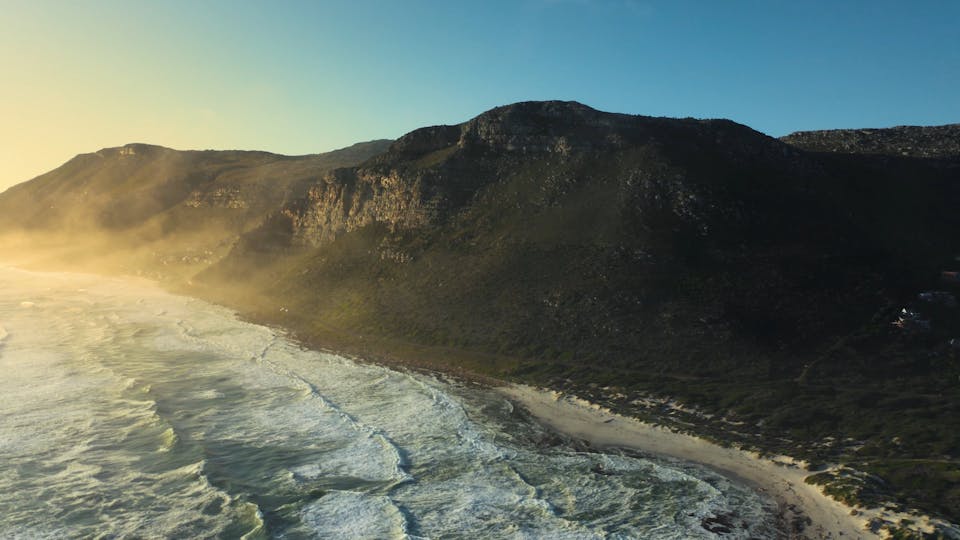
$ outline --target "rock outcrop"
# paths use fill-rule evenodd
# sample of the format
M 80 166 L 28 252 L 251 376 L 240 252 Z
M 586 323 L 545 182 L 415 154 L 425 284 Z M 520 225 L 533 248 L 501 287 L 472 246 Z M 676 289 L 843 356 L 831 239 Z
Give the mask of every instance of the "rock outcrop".
M 291 220 L 295 244 L 315 247 L 332 241 L 341 235 L 375 223 L 385 224 L 391 231 L 416 228 L 429 224 L 436 215 L 437 198 L 426 193 L 424 177 L 415 175 L 401 176 L 396 170 L 386 171 L 340 169 L 330 173 L 310 185 L 305 196 L 281 212 Z
M 814 152 L 879 155 L 921 158 L 960 159 L 960 123 L 938 126 L 902 126 L 880 129 L 846 129 L 798 132 L 785 136 L 781 140 L 793 146 Z

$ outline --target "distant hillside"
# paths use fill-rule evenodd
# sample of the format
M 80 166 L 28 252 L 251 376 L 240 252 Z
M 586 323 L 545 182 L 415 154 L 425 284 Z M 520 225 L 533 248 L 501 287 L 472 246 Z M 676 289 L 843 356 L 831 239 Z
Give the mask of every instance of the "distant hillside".
M 54 229 L 65 226 L 113 229 L 127 229 L 159 218 L 176 227 L 192 217 L 185 213 L 212 208 L 242 210 L 243 217 L 252 217 L 277 207 L 290 195 L 297 184 L 336 168 L 357 164 L 385 150 L 392 141 L 374 141 L 323 154 L 291 157 L 261 152 L 237 151 L 179 151 L 153 145 L 133 144 L 79 155 L 55 170 L 9 189 L 0 198 L 3 221 L 16 223 L 27 229 Z
M 919 126 L 904 126 L 882 129 L 848 129 L 798 132 L 785 136 L 781 140 L 796 147 L 815 152 L 881 155 L 903 157 L 960 159 L 960 123 L 940 126 L 925 127 Z
M 181 151 L 137 143 L 76 156 L 57 169 L 0 193 L 0 226 L 7 231 L 20 229 L 34 234 L 66 234 L 74 238 L 64 243 L 81 251 L 69 256 L 72 260 L 82 260 L 91 240 L 101 240 L 119 252 L 134 246 L 149 253 L 138 253 L 136 264 L 120 256 L 120 265 L 129 271 L 140 270 L 156 274 L 158 267 L 180 267 L 178 277 L 206 266 L 228 251 L 241 233 L 260 225 L 267 214 L 303 194 L 302 185 L 336 168 L 358 164 L 384 151 L 392 141 L 383 140 L 361 143 L 328 153 L 300 156 L 285 156 L 263 152 L 239 151 Z M 93 259 L 104 255 L 94 251 Z
M 389 144 L 371 143 L 342 161 L 328 155 L 290 158 L 261 153 L 190 153 L 137 145 L 80 156 L 57 170 L 0 195 L 2 220 L 32 230 L 71 230 L 68 263 L 113 259 L 122 269 L 187 284 L 181 289 L 235 307 L 251 318 L 284 326 L 314 345 L 452 371 L 486 375 L 576 391 L 633 415 L 666 414 L 648 405 L 677 399 L 704 414 L 672 420 L 722 439 L 817 461 L 839 461 L 877 475 L 858 488 L 862 500 L 892 499 L 960 520 L 960 344 L 960 318 L 956 302 L 960 249 L 960 175 L 955 127 L 798 133 L 778 140 L 728 120 L 669 119 L 606 113 L 575 102 L 526 102 L 496 108 L 459 125 L 420 128 Z M 95 248 L 84 245 L 85 231 L 102 239 Z

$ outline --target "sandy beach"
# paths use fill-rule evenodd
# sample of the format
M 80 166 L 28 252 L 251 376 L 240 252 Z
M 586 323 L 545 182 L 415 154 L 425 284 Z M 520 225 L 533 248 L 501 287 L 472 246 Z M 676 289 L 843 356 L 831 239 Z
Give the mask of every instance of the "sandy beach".
M 700 464 L 752 486 L 771 497 L 779 504 L 783 538 L 816 540 L 829 539 L 873 539 L 882 537 L 867 528 L 868 516 L 861 513 L 853 516 L 849 507 L 824 495 L 817 487 L 803 482 L 810 473 L 787 458 L 769 459 L 739 449 L 722 447 L 700 438 L 675 432 L 615 414 L 599 406 L 554 392 L 520 385 L 508 385 L 497 389 L 510 399 L 526 409 L 543 424 L 563 434 L 586 441 L 595 447 L 622 447 L 656 455 Z

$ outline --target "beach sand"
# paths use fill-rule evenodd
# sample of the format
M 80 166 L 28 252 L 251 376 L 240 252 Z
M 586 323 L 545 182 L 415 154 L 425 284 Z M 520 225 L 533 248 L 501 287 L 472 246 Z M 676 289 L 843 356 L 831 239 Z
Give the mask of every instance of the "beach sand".
M 867 528 L 867 517 L 861 514 L 851 515 L 851 508 L 823 494 L 817 486 L 806 484 L 803 479 L 811 473 L 787 458 L 768 459 L 739 449 L 723 447 L 709 441 L 624 417 L 598 406 L 576 398 L 564 396 L 556 392 L 518 385 L 508 385 L 497 388 L 508 398 L 527 410 L 544 425 L 558 432 L 585 441 L 595 448 L 627 448 L 654 455 L 700 464 L 753 487 L 776 501 L 780 510 L 781 528 L 784 538 L 817 540 L 824 539 L 873 539 L 882 537 Z

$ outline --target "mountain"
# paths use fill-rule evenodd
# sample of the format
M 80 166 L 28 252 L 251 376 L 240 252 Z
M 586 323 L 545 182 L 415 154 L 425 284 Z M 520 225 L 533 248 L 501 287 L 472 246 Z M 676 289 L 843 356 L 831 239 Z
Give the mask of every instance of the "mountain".
M 493 110 L 461 125 L 424 128 L 400 138 L 386 152 L 357 167 L 338 170 L 306 185 L 306 195 L 289 203 L 243 241 L 210 275 L 254 275 L 243 267 L 253 260 L 266 281 L 290 285 L 273 289 L 276 297 L 290 291 L 285 307 L 346 328 L 530 359 L 535 370 L 577 371 L 587 369 L 708 376 L 733 370 L 797 377 L 810 356 L 856 328 L 890 302 L 935 282 L 960 248 L 954 203 L 960 200 L 955 169 L 915 160 L 841 162 L 813 155 L 729 121 L 674 120 L 606 114 L 575 103 L 521 103 Z M 277 257 L 281 245 L 290 257 Z
M 389 144 L 372 144 L 335 169 L 332 157 L 289 158 L 259 153 L 179 153 L 154 147 L 131 146 L 78 157 L 59 169 L 0 195 L 0 210 L 8 226 L 37 231 L 72 227 L 70 261 L 102 259 L 105 251 L 124 268 L 167 280 L 188 292 L 235 307 L 250 318 L 283 326 L 313 345 L 431 368 L 526 382 L 572 391 L 623 411 L 747 446 L 821 462 L 841 462 L 867 474 L 824 479 L 836 495 L 873 503 L 888 498 L 960 521 L 960 416 L 960 323 L 956 303 L 960 248 L 960 165 L 954 127 L 799 133 L 777 140 L 729 120 L 672 119 L 605 113 L 575 102 L 524 102 L 493 109 L 459 125 L 420 128 Z M 88 248 L 85 234 L 105 239 Z M 190 259 L 199 244 L 209 255 Z
M 373 141 L 323 154 L 292 157 L 260 152 L 226 151 L 181 151 L 145 144 L 131 144 L 77 156 L 59 168 L 28 182 L 13 187 L 3 194 L 4 219 L 31 229 L 57 229 L 65 227 L 96 228 L 119 230 L 140 226 L 154 220 L 161 220 L 175 228 L 191 218 L 184 208 L 243 210 L 241 220 L 247 221 L 277 207 L 298 183 L 336 168 L 356 164 L 384 150 L 391 141 Z
M 77 156 L 60 167 L 30 181 L 11 187 L 0 195 L 0 225 L 5 231 L 23 230 L 35 238 L 54 238 L 49 243 L 67 245 L 67 253 L 60 257 L 75 261 L 90 259 L 95 262 L 103 257 L 102 249 L 127 252 L 117 262 L 127 270 L 180 266 L 187 274 L 225 254 L 241 233 L 260 225 L 266 215 L 300 192 L 304 183 L 336 168 L 357 164 L 385 150 L 392 141 L 382 140 L 357 144 L 327 153 L 301 156 L 285 156 L 263 152 L 237 151 L 182 151 L 138 143 Z M 133 248 L 147 253 L 132 257 Z

